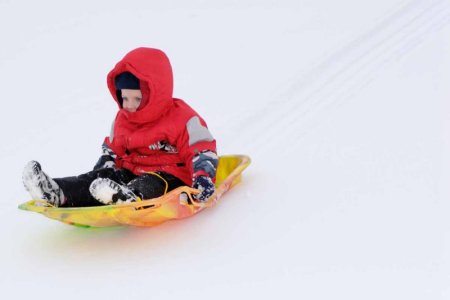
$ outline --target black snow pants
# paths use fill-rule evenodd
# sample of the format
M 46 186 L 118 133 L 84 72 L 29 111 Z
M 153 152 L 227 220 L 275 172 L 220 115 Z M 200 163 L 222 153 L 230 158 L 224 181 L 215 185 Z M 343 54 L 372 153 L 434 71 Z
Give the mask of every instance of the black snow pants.
M 98 206 L 103 204 L 95 199 L 90 193 L 89 188 L 91 183 L 98 178 L 108 178 L 122 185 L 126 185 L 138 196 L 142 199 L 149 199 L 161 196 L 167 191 L 167 192 L 186 184 L 178 178 L 168 173 L 162 172 L 158 172 L 145 174 L 137 176 L 130 171 L 125 169 L 104 168 L 99 169 L 77 176 L 58 178 L 54 179 L 62 190 L 66 199 L 65 203 L 60 207 L 77 207 Z

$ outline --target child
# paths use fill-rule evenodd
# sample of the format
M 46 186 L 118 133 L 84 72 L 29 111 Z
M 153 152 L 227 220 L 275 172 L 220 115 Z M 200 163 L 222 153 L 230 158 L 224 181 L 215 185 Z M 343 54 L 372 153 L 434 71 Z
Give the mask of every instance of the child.
M 33 160 L 27 164 L 23 172 L 24 186 L 34 199 L 44 199 L 55 206 L 64 207 L 77 207 L 130 202 L 158 197 L 180 186 L 187 185 L 197 189 L 201 192 L 193 197 L 198 201 L 206 201 L 215 191 L 214 185 L 218 158 L 216 152 L 216 143 L 203 119 L 183 101 L 172 97 L 173 81 L 171 65 L 166 55 L 158 49 L 146 48 L 138 48 L 128 53 L 108 74 L 107 83 L 112 96 L 120 108 L 113 123 L 110 136 L 105 138 L 102 146 L 103 152 L 93 171 L 77 176 L 53 179 L 43 172 L 39 163 Z

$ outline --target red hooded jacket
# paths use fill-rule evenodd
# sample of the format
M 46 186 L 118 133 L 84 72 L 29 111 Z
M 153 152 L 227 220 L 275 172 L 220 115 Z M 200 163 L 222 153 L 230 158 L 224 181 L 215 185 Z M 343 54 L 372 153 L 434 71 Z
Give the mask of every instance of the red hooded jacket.
M 177 177 L 188 185 L 192 185 L 193 173 L 193 158 L 196 154 L 210 151 L 216 154 L 216 142 L 208 130 L 205 121 L 188 105 L 183 100 L 172 98 L 173 88 L 173 78 L 171 65 L 166 55 L 158 49 L 146 48 L 137 48 L 124 56 L 109 73 L 107 77 L 107 84 L 112 96 L 120 107 L 112 127 L 111 135 L 105 138 L 104 142 L 117 155 L 115 162 L 117 167 L 127 169 L 137 175 L 148 172 L 164 171 Z M 143 97 L 142 103 L 136 112 L 129 112 L 123 109 L 116 93 L 115 82 L 115 76 L 126 71 L 130 72 L 140 80 L 140 86 Z

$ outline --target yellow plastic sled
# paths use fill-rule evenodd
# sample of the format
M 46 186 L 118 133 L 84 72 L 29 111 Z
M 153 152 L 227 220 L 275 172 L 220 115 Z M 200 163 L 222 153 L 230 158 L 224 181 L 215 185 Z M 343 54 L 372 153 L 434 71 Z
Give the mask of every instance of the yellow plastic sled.
M 20 209 L 39 213 L 49 218 L 54 219 L 72 225 L 83 227 L 101 227 L 131 225 L 138 226 L 154 226 L 169 220 L 186 218 L 193 215 L 207 207 L 213 206 L 223 195 L 227 191 L 240 182 L 242 172 L 250 163 L 250 157 L 243 155 L 228 155 L 219 157 L 219 161 L 216 178 L 216 192 L 204 203 L 199 203 L 192 200 L 192 194 L 195 194 L 196 190 L 186 186 L 180 187 L 158 198 L 123 204 L 102 206 L 86 207 L 64 208 L 54 207 L 45 200 L 32 200 L 19 205 Z M 185 196 L 181 193 L 187 194 L 186 201 L 179 200 Z

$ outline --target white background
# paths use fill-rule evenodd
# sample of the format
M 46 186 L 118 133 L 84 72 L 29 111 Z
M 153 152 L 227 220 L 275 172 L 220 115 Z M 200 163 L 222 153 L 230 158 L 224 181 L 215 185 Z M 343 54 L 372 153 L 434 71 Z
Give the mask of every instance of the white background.
M 392 0 L 192 1 L 14 1 L 0 0 L 0 80 L 2 109 L 0 119 L 0 156 L 2 196 L 0 202 L 0 292 L 5 299 L 237 299 L 450 299 L 450 223 L 449 219 L 450 141 L 450 2 L 443 0 Z M 21 183 L 22 167 L 33 158 L 53 177 L 75 175 L 91 170 L 99 155 L 101 145 L 117 109 L 106 87 L 106 73 L 131 49 L 141 46 L 162 48 L 172 60 L 175 77 L 175 96 L 187 100 L 205 119 L 217 140 L 220 154 L 245 153 L 254 159 L 242 182 L 215 207 L 186 220 L 169 222 L 154 228 L 80 229 L 16 209 L 19 203 L 30 200 Z

